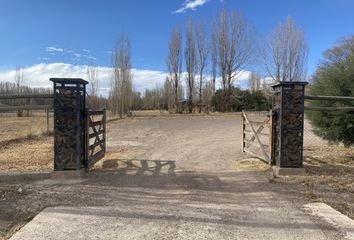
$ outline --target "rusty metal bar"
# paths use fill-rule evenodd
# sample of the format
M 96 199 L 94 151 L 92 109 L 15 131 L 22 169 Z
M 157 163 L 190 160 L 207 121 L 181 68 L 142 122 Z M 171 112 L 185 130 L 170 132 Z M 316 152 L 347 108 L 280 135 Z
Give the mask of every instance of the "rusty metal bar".
M 354 100 L 354 97 L 348 96 L 327 96 L 315 95 L 317 96 L 313 95 L 306 95 L 305 94 L 304 99 L 309 100 L 352 100 L 350 101 Z
M 41 98 L 53 98 L 53 93 L 49 94 L 45 94 L 29 93 L 18 93 L 14 94 L 0 94 L 0 99 L 24 99 Z
M 54 107 L 51 105 L 24 105 L 20 106 L 12 106 L 0 107 L 0 112 L 16 111 L 19 110 L 44 110 L 51 109 Z

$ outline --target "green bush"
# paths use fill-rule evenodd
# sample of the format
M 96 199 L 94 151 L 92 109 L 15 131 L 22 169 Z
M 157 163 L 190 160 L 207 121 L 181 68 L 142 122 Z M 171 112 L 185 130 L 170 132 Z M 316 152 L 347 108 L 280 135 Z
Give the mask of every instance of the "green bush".
M 319 66 L 313 77 L 309 93 L 312 95 L 347 96 L 354 96 L 354 36 L 341 41 L 339 45 L 328 50 L 324 54 L 324 59 Z M 324 139 L 334 143 L 342 143 L 346 146 L 350 146 L 354 144 L 354 112 L 347 113 L 345 112 L 310 112 L 306 115 L 314 127 L 315 133 Z M 354 101 L 312 100 L 308 102 L 308 106 L 314 106 L 331 107 L 354 106 Z
M 215 94 L 212 99 L 211 103 L 213 107 L 216 111 L 224 112 L 229 111 L 238 111 L 247 110 L 258 111 L 269 110 L 271 105 L 271 101 L 265 95 L 262 91 L 257 91 L 252 93 L 248 90 L 242 90 L 238 88 L 230 88 L 232 89 L 223 90 L 221 89 L 217 90 Z

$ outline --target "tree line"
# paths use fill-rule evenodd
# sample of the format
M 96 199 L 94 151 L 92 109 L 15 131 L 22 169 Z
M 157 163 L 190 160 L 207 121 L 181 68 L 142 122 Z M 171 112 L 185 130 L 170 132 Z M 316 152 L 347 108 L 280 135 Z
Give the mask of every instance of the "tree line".
M 132 77 L 130 70 L 130 42 L 126 36 L 118 41 L 117 47 L 113 54 L 114 61 L 115 80 L 111 85 L 110 101 L 111 107 L 122 114 L 126 114 L 133 109 L 164 109 L 177 113 L 186 105 L 186 112 L 192 113 L 194 111 L 202 112 L 204 110 L 233 111 L 240 108 L 236 107 L 235 99 L 240 99 L 249 96 L 265 103 L 257 106 L 268 106 L 269 100 L 270 85 L 280 82 L 289 81 L 306 81 L 306 66 L 308 50 L 303 30 L 296 26 L 292 18 L 288 17 L 284 23 L 281 23 L 261 41 L 254 27 L 242 14 L 236 11 L 221 10 L 209 26 L 200 21 L 187 18 L 184 34 L 180 25 L 174 26 L 170 34 L 166 64 L 168 74 L 163 86 L 145 90 L 142 94 L 138 94 L 133 91 Z M 248 92 L 235 87 L 235 81 L 248 71 L 251 67 L 256 65 L 263 75 L 251 72 L 248 81 Z M 216 93 L 217 83 L 220 87 L 218 95 Z M 263 100 L 258 99 L 261 95 Z M 121 105 L 116 105 L 119 101 Z
M 350 36 L 340 40 L 336 45 L 330 48 L 323 53 L 323 59 L 318 66 L 313 76 L 309 89 L 309 94 L 314 95 L 341 96 L 354 96 L 354 36 Z M 352 146 L 354 143 L 354 112 L 326 112 L 319 111 L 306 113 L 314 128 L 315 133 L 324 139 L 334 143 L 342 143 L 346 146 Z M 354 101 L 333 100 L 317 101 L 309 101 L 307 104 L 314 107 L 354 107 Z

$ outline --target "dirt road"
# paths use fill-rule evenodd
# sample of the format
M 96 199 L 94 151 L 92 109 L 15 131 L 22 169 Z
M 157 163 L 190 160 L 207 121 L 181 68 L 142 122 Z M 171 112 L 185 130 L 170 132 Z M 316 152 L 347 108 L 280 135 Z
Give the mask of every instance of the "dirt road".
M 232 170 L 235 160 L 245 158 L 240 149 L 240 139 L 241 133 L 240 116 L 231 115 L 233 116 L 208 116 L 200 117 L 196 116 L 186 117 L 181 116 L 169 117 L 161 117 L 138 119 L 134 119 L 132 123 L 120 124 L 110 129 L 108 135 L 108 151 L 115 151 L 117 147 L 122 148 L 126 151 L 128 156 L 132 159 L 146 160 L 175 161 L 176 165 L 176 171 L 212 171 L 216 173 L 219 171 L 227 171 Z
M 182 116 L 139 118 L 115 122 L 109 125 L 108 140 L 108 155 L 90 175 L 88 181 L 61 183 L 49 180 L 32 182 L 21 186 L 24 194 L 13 207 L 20 208 L 23 204 L 28 209 L 42 209 L 48 206 L 67 206 L 48 208 L 16 234 L 12 239 L 74 239 L 114 239 L 342 239 L 342 235 L 337 230 L 315 218 L 302 209 L 305 200 L 283 185 L 274 184 L 270 172 L 248 171 L 237 168 L 237 161 L 246 157 L 240 150 L 241 123 L 240 116 L 228 115 L 226 116 Z M 18 184 L 10 187 L 19 188 Z

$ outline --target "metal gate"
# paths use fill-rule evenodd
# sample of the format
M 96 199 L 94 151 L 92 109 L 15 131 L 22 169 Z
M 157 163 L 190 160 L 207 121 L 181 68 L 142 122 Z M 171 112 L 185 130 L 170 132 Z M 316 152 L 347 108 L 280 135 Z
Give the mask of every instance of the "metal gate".
M 248 153 L 265 161 L 270 164 L 272 157 L 272 116 L 271 112 L 267 111 L 253 112 L 246 111 L 242 111 L 242 147 L 242 152 Z
M 91 168 L 94 164 L 105 156 L 106 148 L 106 110 L 97 110 L 95 111 L 91 110 L 87 110 L 86 113 L 85 124 L 86 128 L 85 135 L 85 150 L 86 168 Z

